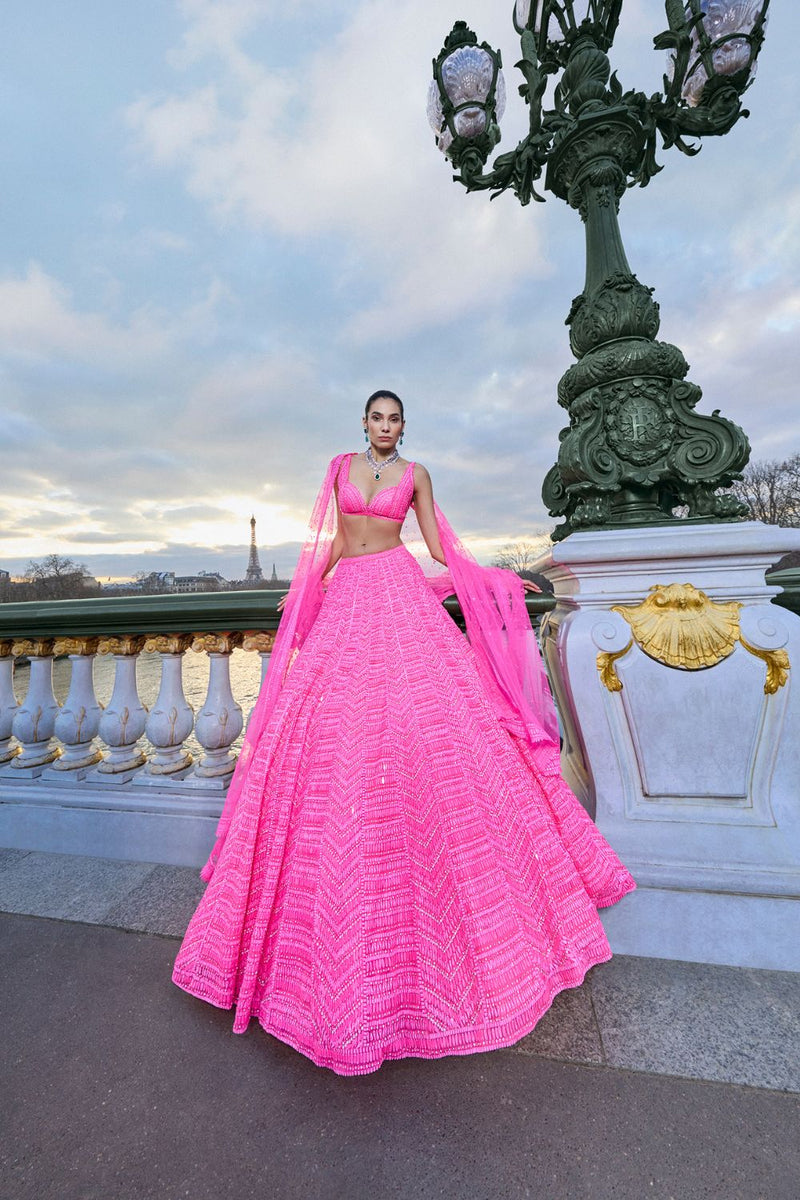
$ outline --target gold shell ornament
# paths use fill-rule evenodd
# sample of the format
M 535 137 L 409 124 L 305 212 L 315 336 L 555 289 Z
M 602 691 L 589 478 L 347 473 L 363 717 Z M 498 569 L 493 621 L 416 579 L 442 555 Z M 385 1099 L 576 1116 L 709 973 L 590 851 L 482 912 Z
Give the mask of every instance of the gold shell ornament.
M 636 642 L 646 654 L 665 665 L 686 670 L 696 670 L 714 666 L 731 654 L 739 637 L 739 602 L 716 602 L 689 583 L 654 585 L 646 599 L 637 606 L 614 605 L 612 610 L 622 615 L 631 627 Z
M 761 659 L 767 667 L 764 694 L 774 694 L 786 683 L 791 665 L 786 649 L 763 649 L 752 645 L 741 635 L 739 613 L 742 605 L 739 601 L 717 602 L 690 583 L 665 585 L 653 585 L 643 603 L 634 606 L 616 605 L 611 608 L 623 617 L 631 628 L 633 638 L 624 649 L 614 652 L 602 652 L 597 655 L 597 667 L 602 684 L 609 692 L 619 692 L 624 687 L 616 671 L 616 662 L 626 655 L 635 641 L 645 654 L 670 668 L 691 671 L 714 667 L 730 655 L 738 642 L 749 653 Z

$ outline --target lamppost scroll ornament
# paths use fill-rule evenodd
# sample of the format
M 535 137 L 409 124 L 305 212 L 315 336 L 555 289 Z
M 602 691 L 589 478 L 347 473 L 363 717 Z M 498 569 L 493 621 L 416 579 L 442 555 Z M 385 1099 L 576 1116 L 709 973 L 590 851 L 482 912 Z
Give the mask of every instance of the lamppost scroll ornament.
M 498 141 L 506 96 L 500 55 L 459 20 L 434 61 L 427 111 L 439 148 L 457 169 L 456 179 L 469 191 L 513 192 L 524 206 L 548 190 L 578 211 L 586 228 L 587 264 L 584 288 L 567 317 L 572 351 L 578 360 L 559 381 L 558 397 L 570 420 L 561 434 L 558 460 L 546 477 L 542 494 L 552 515 L 566 518 L 553 535 L 558 539 L 576 530 L 671 522 L 680 506 L 698 521 L 739 519 L 745 510 L 726 489 L 740 477 L 750 453 L 745 432 L 723 416 L 695 412 L 701 389 L 684 378 L 690 369 L 678 347 L 656 340 L 660 321 L 659 306 L 628 265 L 617 217 L 620 200 L 629 186 L 646 186 L 658 171 L 657 143 L 696 155 L 698 137 L 726 134 L 745 112 L 740 98 L 751 84 L 764 35 L 769 0 L 666 0 L 667 29 L 654 39 L 655 48 L 668 52 L 662 92 L 650 96 L 622 88 L 608 57 L 623 9 L 623 0 L 516 0 L 512 19 L 522 47 L 520 93 L 529 107 L 529 132 L 513 150 L 486 164 Z M 542 106 L 550 76 L 558 76 L 551 109 Z

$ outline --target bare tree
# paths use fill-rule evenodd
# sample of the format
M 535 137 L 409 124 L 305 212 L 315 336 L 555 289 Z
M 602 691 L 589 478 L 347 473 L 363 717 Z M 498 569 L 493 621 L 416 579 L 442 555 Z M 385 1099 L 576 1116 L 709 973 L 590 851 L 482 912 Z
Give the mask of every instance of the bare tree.
M 519 539 L 502 547 L 493 560 L 493 565 L 513 571 L 524 579 L 531 580 L 547 591 L 552 591 L 552 586 L 546 578 L 533 569 L 534 564 L 550 544 L 549 535 L 543 534 L 531 539 Z
M 39 561 L 31 560 L 24 576 L 30 582 L 36 599 L 56 599 L 82 598 L 97 593 L 99 589 L 85 565 L 53 553 Z
M 733 485 L 732 492 L 748 506 L 750 518 L 768 524 L 792 527 L 800 527 L 800 453 L 795 453 L 784 461 L 774 460 L 763 460 L 751 462 L 744 471 L 743 479 Z

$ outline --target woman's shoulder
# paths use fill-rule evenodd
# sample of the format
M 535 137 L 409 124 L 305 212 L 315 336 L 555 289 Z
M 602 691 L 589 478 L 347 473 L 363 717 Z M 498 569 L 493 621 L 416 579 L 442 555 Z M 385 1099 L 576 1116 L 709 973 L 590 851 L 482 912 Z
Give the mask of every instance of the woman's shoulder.
M 347 460 L 358 457 L 358 452 L 341 452 L 334 455 L 329 464 L 329 469 L 336 467 L 338 465 L 340 466 Z

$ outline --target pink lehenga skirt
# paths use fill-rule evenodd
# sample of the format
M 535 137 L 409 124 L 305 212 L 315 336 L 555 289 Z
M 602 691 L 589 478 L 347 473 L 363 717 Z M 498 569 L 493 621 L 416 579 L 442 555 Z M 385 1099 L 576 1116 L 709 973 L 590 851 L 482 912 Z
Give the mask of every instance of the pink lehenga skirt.
M 611 957 L 597 908 L 618 901 L 635 883 L 562 780 L 555 746 L 535 751 L 507 731 L 501 699 L 483 684 L 468 642 L 436 599 L 414 557 L 402 546 L 386 552 L 340 561 L 313 628 L 293 665 L 254 755 L 219 862 L 185 935 L 172 976 L 180 988 L 217 1006 L 236 1007 L 234 1031 L 244 1032 L 252 1016 L 269 1032 L 318 1063 L 344 1075 L 372 1072 L 386 1059 L 472 1053 L 508 1045 L 530 1032 L 560 990 L 580 984 L 588 968 Z

